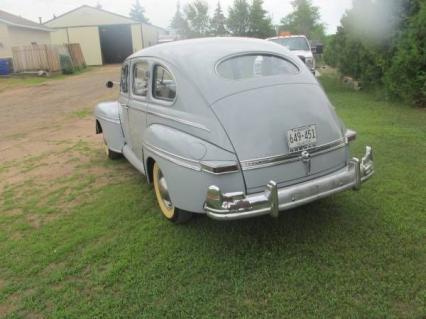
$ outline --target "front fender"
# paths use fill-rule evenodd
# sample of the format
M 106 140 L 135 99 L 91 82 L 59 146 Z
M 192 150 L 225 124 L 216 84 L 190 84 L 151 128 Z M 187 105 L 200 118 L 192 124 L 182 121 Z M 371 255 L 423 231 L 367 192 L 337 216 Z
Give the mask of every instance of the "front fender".
M 94 114 L 96 119 L 96 134 L 103 133 L 104 138 L 109 148 L 114 152 L 121 153 L 124 145 L 124 137 L 121 125 L 119 114 L 119 105 L 117 101 L 113 101 L 107 102 L 100 103 L 96 105 Z

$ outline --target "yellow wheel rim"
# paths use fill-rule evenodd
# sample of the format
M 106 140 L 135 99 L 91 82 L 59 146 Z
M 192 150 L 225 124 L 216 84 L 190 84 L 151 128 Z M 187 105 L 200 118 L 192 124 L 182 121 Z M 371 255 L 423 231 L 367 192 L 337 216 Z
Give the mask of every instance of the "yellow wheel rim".
M 160 169 L 157 163 L 154 163 L 153 172 L 153 178 L 154 188 L 157 199 L 159 205 L 163 215 L 168 219 L 172 219 L 174 216 L 175 209 L 171 201 L 168 191 L 167 184 L 165 178 Z
M 109 149 L 106 141 L 104 137 L 104 142 L 103 147 L 106 155 L 109 156 Z

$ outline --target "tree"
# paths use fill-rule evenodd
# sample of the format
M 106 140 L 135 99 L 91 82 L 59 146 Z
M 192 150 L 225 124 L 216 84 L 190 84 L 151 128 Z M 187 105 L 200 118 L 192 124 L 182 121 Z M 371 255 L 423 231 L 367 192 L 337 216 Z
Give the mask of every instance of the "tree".
M 230 31 L 233 36 L 247 36 L 249 31 L 250 23 L 250 7 L 247 0 L 234 0 L 233 5 L 229 9 L 228 14 L 228 18 L 226 22 L 228 30 Z
M 274 35 L 275 33 L 271 20 L 271 18 L 267 15 L 267 11 L 263 9 L 263 0 L 253 0 L 251 7 L 250 5 L 249 24 L 249 28 L 248 35 L 252 37 L 262 38 L 266 38 Z
M 210 33 L 215 36 L 223 36 L 227 34 L 227 32 L 225 26 L 226 19 L 224 15 L 221 7 L 220 2 L 218 2 L 213 17 L 210 21 Z
M 189 27 L 187 22 L 182 15 L 180 7 L 180 3 L 178 0 L 177 5 L 176 12 L 170 24 L 170 28 L 177 33 L 178 36 L 182 38 L 186 38 L 188 35 L 189 31 Z
M 290 32 L 296 34 L 301 34 L 306 35 L 309 39 L 324 40 L 325 34 L 324 29 L 324 25 L 321 21 L 320 13 L 318 7 L 313 6 L 311 0 L 293 0 L 292 2 L 293 12 L 289 14 L 281 20 L 281 30 Z
M 202 37 L 207 35 L 209 30 L 209 26 L 208 5 L 206 1 L 200 0 L 194 0 L 186 6 L 184 10 L 185 15 L 189 28 L 189 37 L 193 38 L 194 37 Z
M 415 105 L 422 107 L 426 107 L 426 18 L 426 4 L 423 4 L 418 12 L 407 20 L 407 24 L 404 20 L 404 31 L 399 34 L 395 54 L 392 59 L 391 66 L 386 70 L 384 82 L 388 90 L 391 95 L 404 100 Z
M 337 67 L 340 73 L 361 80 L 363 88 L 369 90 L 378 88 L 380 92 L 386 92 L 385 97 L 396 97 L 414 105 L 426 106 L 426 38 L 426 4 L 421 0 L 354 0 L 352 9 L 348 10 L 341 20 L 341 24 L 336 34 L 332 38 L 325 52 L 325 58 L 326 62 Z
M 144 7 L 140 4 L 139 0 L 135 0 L 135 3 L 133 3 L 129 16 L 134 20 L 144 23 L 149 23 L 149 21 L 145 16 L 145 11 Z

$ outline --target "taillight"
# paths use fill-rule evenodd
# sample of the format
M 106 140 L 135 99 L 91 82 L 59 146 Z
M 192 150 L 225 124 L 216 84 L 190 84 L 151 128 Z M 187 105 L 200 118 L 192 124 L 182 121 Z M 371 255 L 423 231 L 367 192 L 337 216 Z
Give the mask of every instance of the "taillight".
M 349 129 L 348 128 L 345 134 L 346 140 L 348 143 L 353 141 L 355 140 L 357 135 L 356 131 Z

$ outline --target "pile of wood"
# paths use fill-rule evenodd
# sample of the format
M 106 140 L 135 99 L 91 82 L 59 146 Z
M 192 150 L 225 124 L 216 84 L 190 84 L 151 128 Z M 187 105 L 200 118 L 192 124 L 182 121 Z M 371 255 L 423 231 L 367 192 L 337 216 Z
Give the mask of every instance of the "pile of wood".
M 40 71 L 53 72 L 57 72 L 61 71 L 60 55 L 65 55 L 69 57 L 74 68 L 81 68 L 86 66 L 84 57 L 81 50 L 80 44 L 76 43 L 71 44 L 57 45 L 35 45 L 16 47 L 12 47 L 13 59 L 13 68 L 16 73 L 25 72 L 35 72 Z

